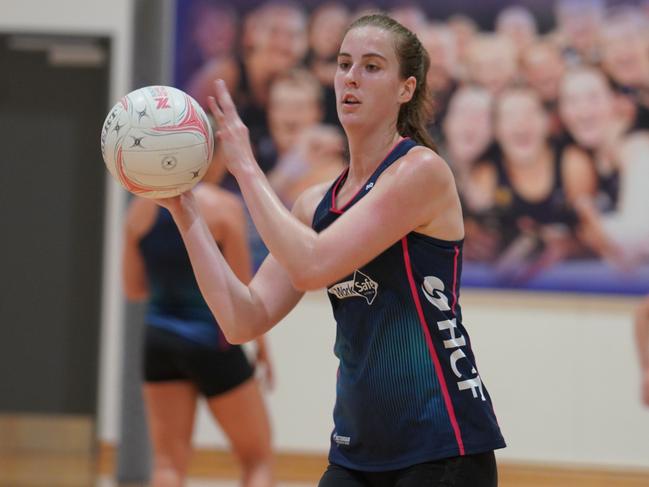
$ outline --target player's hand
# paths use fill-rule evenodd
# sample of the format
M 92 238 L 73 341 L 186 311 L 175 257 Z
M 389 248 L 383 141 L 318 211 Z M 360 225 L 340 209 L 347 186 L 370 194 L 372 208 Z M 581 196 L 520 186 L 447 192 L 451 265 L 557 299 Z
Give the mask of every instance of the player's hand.
M 180 198 L 181 194 L 173 197 L 168 198 L 164 198 L 152 199 L 156 204 L 168 210 L 172 213 L 180 207 Z
M 191 222 L 200 214 L 198 206 L 192 189 L 179 195 L 169 198 L 154 199 L 153 201 L 160 206 L 167 209 L 170 212 L 177 224 L 181 222 Z
M 217 127 L 215 136 L 225 156 L 228 170 L 236 177 L 239 169 L 256 165 L 250 141 L 248 128 L 241 120 L 231 97 L 223 80 L 219 79 L 214 82 L 215 97 L 208 97 L 208 105 L 214 117 Z
M 263 386 L 268 390 L 274 390 L 274 370 L 267 346 L 263 340 L 257 342 L 256 366 L 260 376 Z

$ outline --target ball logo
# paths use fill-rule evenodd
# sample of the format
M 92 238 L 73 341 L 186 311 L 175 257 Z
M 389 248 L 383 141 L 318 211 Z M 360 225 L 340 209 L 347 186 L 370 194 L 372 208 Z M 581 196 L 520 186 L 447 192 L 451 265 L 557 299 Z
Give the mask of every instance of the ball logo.
M 448 299 L 443 292 L 445 288 L 443 281 L 435 276 L 426 276 L 421 287 L 425 297 L 429 302 L 435 306 L 441 311 L 450 311 L 451 309 L 448 303 Z
M 144 137 L 137 137 L 131 136 L 132 140 L 132 144 L 129 148 L 138 147 L 142 148 L 142 141 Z
M 157 103 L 156 109 L 171 108 L 168 97 L 164 96 L 160 96 L 162 97 L 155 97 L 154 99 Z
M 365 299 L 368 305 L 371 305 L 375 299 L 378 293 L 378 283 L 373 280 L 368 276 L 357 270 L 354 273 L 352 280 L 341 282 L 328 289 L 328 293 L 335 295 L 338 299 L 342 299 L 354 297 L 361 297 Z
M 177 160 L 175 157 L 171 156 L 165 156 L 162 160 L 161 165 L 164 170 L 170 170 L 174 169 L 177 165 Z

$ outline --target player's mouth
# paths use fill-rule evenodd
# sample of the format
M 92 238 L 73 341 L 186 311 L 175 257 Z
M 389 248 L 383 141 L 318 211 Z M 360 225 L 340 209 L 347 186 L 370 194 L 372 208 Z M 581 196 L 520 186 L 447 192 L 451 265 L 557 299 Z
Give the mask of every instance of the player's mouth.
M 342 104 L 346 106 L 352 106 L 361 104 L 360 100 L 358 98 L 351 94 L 347 94 L 343 96 L 342 100 Z

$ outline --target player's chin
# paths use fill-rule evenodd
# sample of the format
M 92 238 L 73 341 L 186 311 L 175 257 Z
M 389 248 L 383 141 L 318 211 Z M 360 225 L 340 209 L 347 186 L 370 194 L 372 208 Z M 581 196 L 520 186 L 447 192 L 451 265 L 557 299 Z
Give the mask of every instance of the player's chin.
M 361 125 L 366 123 L 366 118 L 363 114 L 356 111 L 352 112 L 345 111 L 344 109 L 340 109 L 338 114 L 339 120 L 343 127 Z

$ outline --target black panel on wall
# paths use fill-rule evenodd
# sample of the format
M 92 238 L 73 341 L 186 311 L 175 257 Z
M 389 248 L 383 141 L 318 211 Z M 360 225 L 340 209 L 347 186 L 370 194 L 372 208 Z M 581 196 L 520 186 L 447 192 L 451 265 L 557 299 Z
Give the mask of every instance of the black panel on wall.
M 0 411 L 50 413 L 95 414 L 97 386 L 105 172 L 99 149 L 99 135 L 107 104 L 109 44 L 108 39 L 86 39 L 55 36 L 1 35 L 0 42 L 0 131 L 2 150 L 2 190 L 0 194 L 0 219 L 3 229 L 0 241 L 1 270 L 0 291 Z

